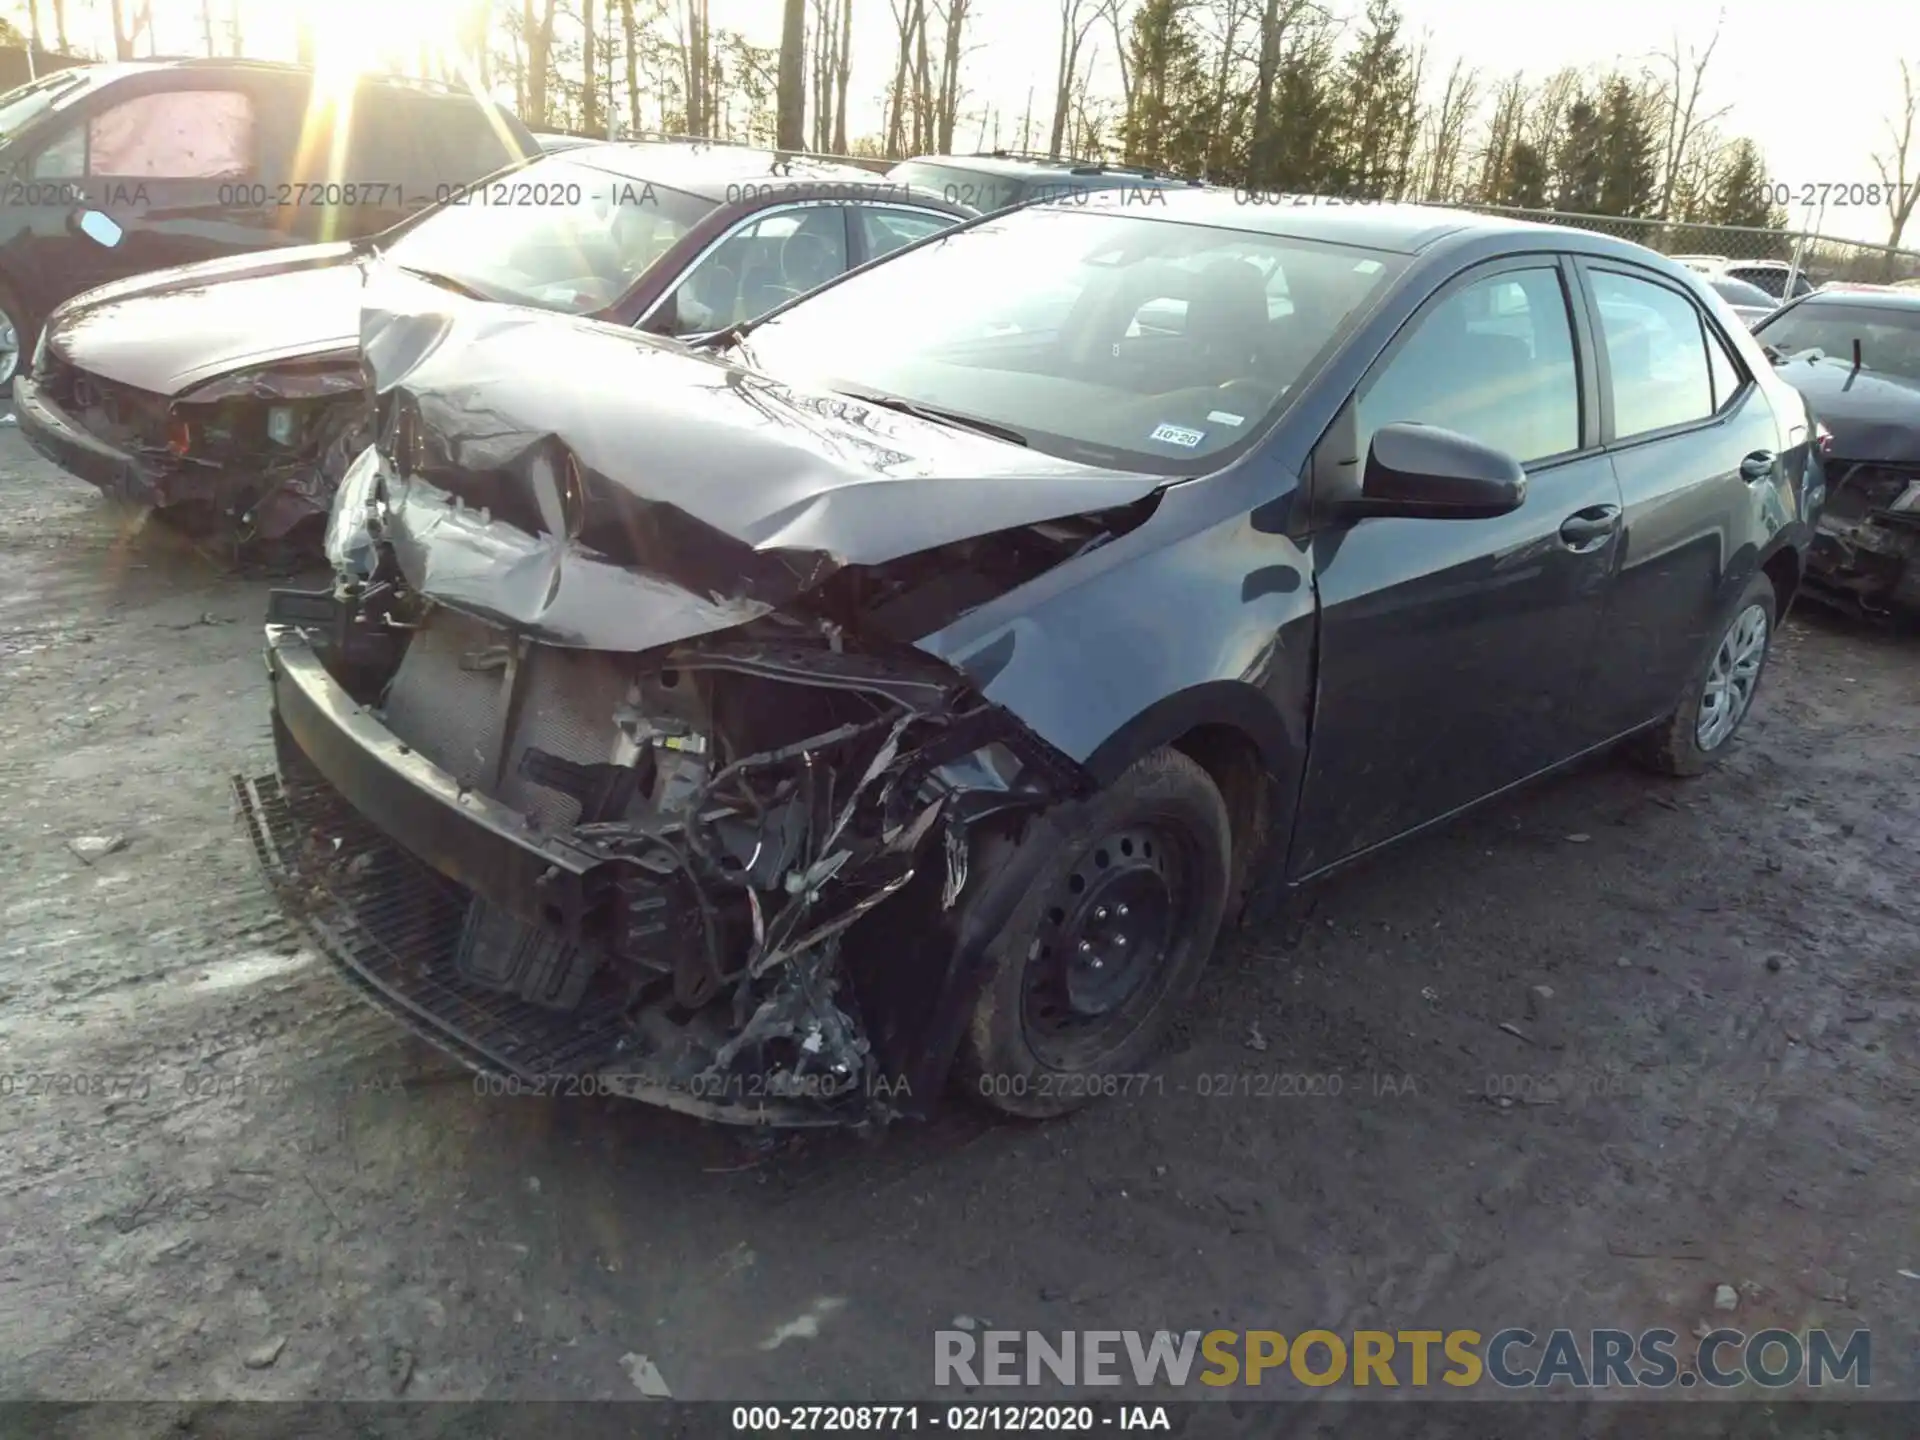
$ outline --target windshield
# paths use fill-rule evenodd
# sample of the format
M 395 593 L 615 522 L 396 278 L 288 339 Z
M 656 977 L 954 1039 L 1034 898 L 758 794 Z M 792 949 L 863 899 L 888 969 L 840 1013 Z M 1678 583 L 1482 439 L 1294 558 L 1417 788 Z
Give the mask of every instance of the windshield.
M 573 314 L 588 314 L 611 306 L 686 232 L 716 205 L 713 201 L 600 169 L 569 156 L 549 156 L 512 172 L 457 189 L 449 200 L 393 242 L 384 255 L 395 264 L 447 279 L 490 298 Z
M 1832 357 L 1851 361 L 1855 339 L 1860 340 L 1862 368 L 1920 382 L 1920 308 L 1890 305 L 1882 307 L 1857 304 L 1804 303 L 1782 313 L 1755 332 L 1761 341 L 1786 354 L 1815 348 Z
M 1707 282 L 1725 299 L 1732 305 L 1767 307 L 1771 308 L 1777 303 L 1774 298 L 1758 287 L 1745 281 L 1730 277 L 1714 277 Z
M 1066 458 L 1159 474 L 1196 474 L 1217 468 L 1284 409 L 1349 322 L 1402 266 L 1401 256 L 1089 209 L 1042 207 L 1017 211 L 950 233 L 819 292 L 754 330 L 747 343 L 755 365 L 797 385 L 905 400 L 1013 431 L 1031 446 Z
M 70 90 L 83 89 L 87 73 L 82 70 L 65 70 L 55 72 L 0 96 L 0 139 L 11 135 L 24 125 L 52 108 L 56 100 Z

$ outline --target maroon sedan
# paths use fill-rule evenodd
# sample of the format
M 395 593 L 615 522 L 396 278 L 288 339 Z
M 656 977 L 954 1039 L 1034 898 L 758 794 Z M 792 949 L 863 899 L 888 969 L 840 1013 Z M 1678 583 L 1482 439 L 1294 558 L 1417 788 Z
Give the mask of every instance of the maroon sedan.
M 605 143 L 550 154 L 468 186 L 450 187 L 432 209 L 370 240 L 273 251 L 147 274 L 78 295 L 50 315 L 30 369 L 14 382 L 20 427 L 39 452 L 107 494 L 198 528 L 236 529 L 240 540 L 274 541 L 320 529 L 339 478 L 364 442 L 359 329 L 365 267 L 384 264 L 472 299 L 582 316 L 688 339 L 750 320 L 854 267 L 957 224 L 971 209 L 855 167 L 743 147 L 686 143 Z

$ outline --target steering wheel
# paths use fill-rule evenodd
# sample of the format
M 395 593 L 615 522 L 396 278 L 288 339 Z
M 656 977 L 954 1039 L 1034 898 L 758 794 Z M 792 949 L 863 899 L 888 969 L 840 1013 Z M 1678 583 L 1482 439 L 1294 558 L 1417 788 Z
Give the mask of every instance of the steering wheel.
M 782 242 L 779 253 L 780 278 L 796 295 L 824 283 L 833 277 L 836 269 L 831 246 L 819 235 L 804 231 L 797 231 Z

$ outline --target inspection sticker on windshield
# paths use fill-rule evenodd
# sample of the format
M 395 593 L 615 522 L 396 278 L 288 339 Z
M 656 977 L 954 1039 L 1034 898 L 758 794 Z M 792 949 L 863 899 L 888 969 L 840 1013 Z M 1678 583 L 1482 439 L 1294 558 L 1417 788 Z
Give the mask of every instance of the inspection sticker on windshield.
M 1151 440 L 1180 446 L 1186 448 L 1196 447 L 1203 441 L 1205 432 L 1198 430 L 1167 424 L 1161 424 L 1149 435 Z
M 1210 411 L 1207 417 L 1210 422 L 1236 427 L 1244 423 L 1244 416 L 1216 410 Z

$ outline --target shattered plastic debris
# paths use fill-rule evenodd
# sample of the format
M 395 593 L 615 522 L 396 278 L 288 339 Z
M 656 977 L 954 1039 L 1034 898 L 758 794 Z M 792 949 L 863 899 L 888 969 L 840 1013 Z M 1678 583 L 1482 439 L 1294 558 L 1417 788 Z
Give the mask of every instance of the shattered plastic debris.
M 125 850 L 130 842 L 125 835 L 107 836 L 82 836 L 69 841 L 68 848 L 77 857 L 90 866 L 98 859 Z
M 646 1399 L 672 1399 L 671 1392 L 657 1366 L 648 1356 L 630 1352 L 621 1357 L 619 1362 L 634 1385 Z

